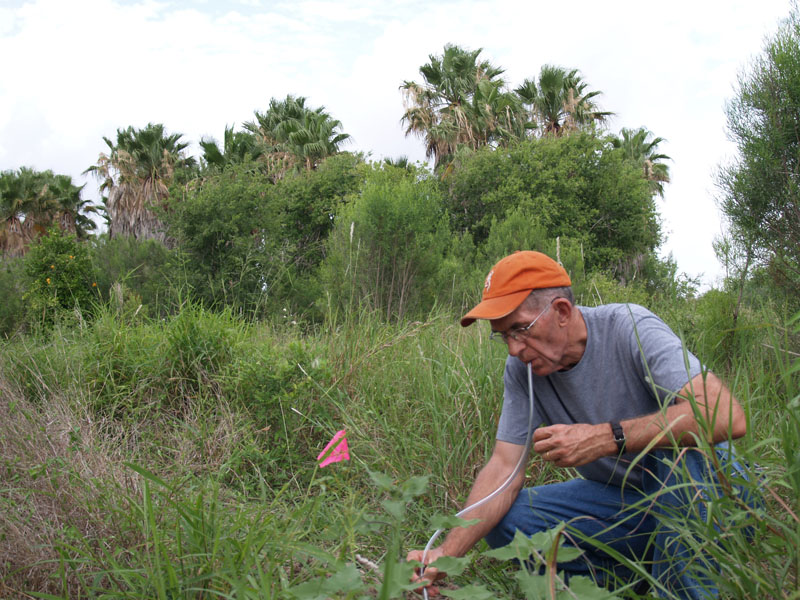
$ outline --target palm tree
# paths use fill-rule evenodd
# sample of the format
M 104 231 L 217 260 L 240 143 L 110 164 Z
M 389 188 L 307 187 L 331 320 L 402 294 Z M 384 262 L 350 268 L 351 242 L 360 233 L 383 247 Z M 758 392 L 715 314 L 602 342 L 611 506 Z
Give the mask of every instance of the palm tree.
M 169 194 L 169 186 L 175 177 L 177 169 L 194 167 L 194 160 L 183 153 L 188 144 L 180 141 L 182 134 L 167 135 L 164 126 L 160 124 L 148 124 L 144 129 L 118 129 L 116 143 L 103 137 L 111 152 L 100 154 L 97 164 L 88 168 L 85 172 L 91 172 L 102 181 L 100 191 L 109 194 L 104 198 L 109 218 L 109 237 L 130 236 L 137 238 L 151 238 L 166 241 L 164 227 L 154 211 L 163 205 Z
M 430 62 L 419 68 L 425 83 L 406 81 L 402 86 L 406 110 L 401 120 L 406 126 L 405 136 L 415 135 L 425 140 L 427 158 L 434 158 L 436 168 L 453 156 L 459 146 L 466 145 L 474 149 L 486 145 L 506 144 L 513 137 L 521 106 L 516 96 L 505 89 L 505 82 L 499 77 L 504 71 L 487 61 L 478 59 L 482 49 L 469 51 L 455 45 L 447 44 L 442 56 L 429 55 Z
M 81 197 L 85 185 L 77 186 L 73 184 L 72 178 L 66 175 L 54 175 L 50 173 L 51 179 L 48 185 L 47 194 L 54 200 L 56 207 L 52 222 L 56 222 L 61 230 L 70 233 L 75 234 L 78 239 L 83 239 L 88 237 L 90 231 L 94 231 L 97 226 L 95 222 L 87 213 L 100 214 L 100 207 Z
M 669 182 L 669 167 L 661 161 L 672 159 L 667 155 L 657 152 L 656 148 L 664 139 L 660 137 L 654 137 L 650 131 L 643 127 L 635 130 L 624 128 L 620 131 L 620 136 L 611 136 L 610 140 L 613 147 L 622 151 L 625 158 L 641 166 L 645 179 L 650 182 L 652 194 L 663 197 L 663 184 Z
M 306 98 L 287 95 L 286 99 L 281 101 L 271 98 L 268 110 L 263 113 L 255 112 L 255 120 L 244 124 L 245 129 L 256 136 L 261 146 L 261 160 L 266 163 L 274 178 L 279 179 L 288 171 L 296 167 L 300 167 L 311 170 L 317 167 L 322 160 L 339 152 L 342 144 L 350 139 L 350 135 L 340 131 L 341 122 L 331 117 L 323 107 L 312 109 L 306 106 Z
M 263 153 L 263 149 L 259 145 L 253 133 L 246 131 L 234 132 L 233 127 L 225 127 L 222 149 L 218 146 L 216 141 L 210 138 L 205 138 L 200 141 L 200 145 L 203 151 L 203 161 L 208 168 L 223 170 L 227 165 L 239 164 L 258 159 Z
M 96 213 L 98 208 L 89 201 L 81 198 L 82 186 L 75 186 L 68 175 L 55 175 L 50 170 L 39 172 L 29 168 L 23 167 L 16 171 L 5 171 L 0 174 L 0 255 L 7 257 L 14 257 L 23 255 L 32 241 L 41 236 L 55 223 L 63 230 L 76 234 L 80 237 L 86 237 L 87 231 L 95 228 L 95 224 L 85 213 Z
M 0 255 L 10 258 L 23 255 L 28 242 L 23 223 L 27 206 L 26 195 L 24 191 L 24 183 L 17 173 L 11 170 L 0 172 Z
M 558 66 L 544 65 L 541 69 L 538 81 L 527 79 L 515 91 L 528 110 L 529 118 L 528 129 L 539 128 L 544 135 L 561 135 L 596 122 L 601 123 L 614 113 L 599 111 L 595 98 L 600 95 L 599 91 L 587 91 L 588 84 L 581 79 L 578 69 L 568 70 Z

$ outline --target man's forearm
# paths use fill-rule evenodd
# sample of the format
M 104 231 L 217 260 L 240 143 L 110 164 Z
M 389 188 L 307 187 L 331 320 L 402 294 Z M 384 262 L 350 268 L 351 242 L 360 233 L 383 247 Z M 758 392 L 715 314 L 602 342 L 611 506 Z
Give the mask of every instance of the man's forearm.
M 730 437 L 737 438 L 746 434 L 746 418 L 740 406 L 727 389 L 717 377 L 709 373 L 705 381 L 701 376 L 697 377 L 681 391 L 678 401 L 662 412 L 623 421 L 622 425 L 626 435 L 626 449 L 631 452 L 639 452 L 652 443 L 656 447 L 676 444 L 688 446 L 696 445 L 699 436 L 715 444 Z
M 524 472 L 520 472 L 515 479 L 505 490 L 490 501 L 474 510 L 463 515 L 464 519 L 480 519 L 480 522 L 472 526 L 455 528 L 449 532 L 444 541 L 439 548 L 443 555 L 460 557 L 464 555 L 481 539 L 494 528 L 508 511 L 516 498 L 524 480 Z M 494 467 L 489 463 L 482 469 L 477 478 L 466 502 L 465 507 L 481 500 L 496 490 L 510 475 L 510 470 L 504 470 Z
M 741 406 L 717 377 L 710 372 L 705 379 L 700 374 L 681 390 L 675 403 L 663 411 L 621 421 L 625 439 L 626 452 L 639 452 L 650 446 L 661 447 L 670 446 L 675 443 L 688 446 L 695 445 L 699 435 L 716 444 L 730 437 L 737 438 L 746 434 L 746 418 Z M 609 423 L 589 424 L 579 423 L 570 425 L 560 424 L 540 428 L 535 431 L 533 448 L 543 459 L 561 467 L 576 467 L 586 464 L 604 456 L 614 456 L 619 452 Z

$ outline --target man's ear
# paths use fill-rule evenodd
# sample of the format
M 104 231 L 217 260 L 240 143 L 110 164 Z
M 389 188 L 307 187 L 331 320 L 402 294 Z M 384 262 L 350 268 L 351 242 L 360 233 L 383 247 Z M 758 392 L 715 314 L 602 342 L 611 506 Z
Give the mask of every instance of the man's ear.
M 559 326 L 564 326 L 569 322 L 574 306 L 565 298 L 557 298 L 552 303 L 552 309 L 556 311 L 558 316 L 558 322 Z

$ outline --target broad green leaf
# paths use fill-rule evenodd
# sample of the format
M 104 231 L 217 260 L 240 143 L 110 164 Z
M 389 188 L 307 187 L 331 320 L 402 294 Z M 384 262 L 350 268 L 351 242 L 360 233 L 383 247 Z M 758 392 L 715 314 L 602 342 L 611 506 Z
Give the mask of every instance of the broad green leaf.
M 442 556 L 429 565 L 446 573 L 451 577 L 459 575 L 469 566 L 472 558 L 466 557 L 461 557 L 461 558 L 446 556 Z
M 294 598 L 298 600 L 326 600 L 327 596 L 327 592 L 324 587 L 326 581 L 326 577 L 320 577 L 289 588 L 286 591 Z
M 486 556 L 500 560 L 524 559 L 531 555 L 534 549 L 539 550 L 542 549 L 534 545 L 531 539 L 526 536 L 521 531 L 517 530 L 513 539 L 508 545 L 482 553 Z
M 381 504 L 388 514 L 397 520 L 402 521 L 405 515 L 405 507 L 406 503 L 402 501 L 398 500 L 384 500 Z
M 328 579 L 325 586 L 328 591 L 332 593 L 348 593 L 358 591 L 364 588 L 364 584 L 361 579 L 360 574 L 355 565 L 351 564 L 347 564 L 331 575 Z
M 521 569 L 515 573 L 515 578 L 518 580 L 520 589 L 528 600 L 539 600 L 548 596 L 548 581 L 546 577 L 538 574 L 532 573 L 526 569 Z
M 419 583 L 412 583 L 411 578 L 414 573 L 415 563 L 396 561 L 384 569 L 384 580 L 380 591 L 379 598 L 393 598 L 400 597 L 402 592 L 416 589 L 420 587 Z
M 325 600 L 336 594 L 342 593 L 346 594 L 362 590 L 364 586 L 357 569 L 352 563 L 341 567 L 330 576 L 317 578 L 292 587 L 287 590 L 296 600 Z
M 446 530 L 458 527 L 467 527 L 479 523 L 481 519 L 463 519 L 454 515 L 436 515 L 431 520 L 431 527 L 437 530 L 440 529 Z
M 427 489 L 430 476 L 426 475 L 422 476 L 416 476 L 409 479 L 402 484 L 402 494 L 404 499 L 408 501 L 423 494 Z
M 619 597 L 616 594 L 604 588 L 597 586 L 590 578 L 582 576 L 572 576 L 569 581 L 569 591 L 565 590 L 557 593 L 557 598 L 567 600 L 577 598 L 581 600 L 606 600 Z
M 585 552 L 581 549 L 573 546 L 564 545 L 560 545 L 558 551 L 557 558 L 557 562 L 560 563 L 568 562 L 577 559 L 582 556 Z
M 390 491 L 396 488 L 392 479 L 392 478 L 385 474 L 380 472 L 368 470 L 369 475 L 372 480 L 379 489 L 386 491 Z
M 548 553 L 552 547 L 556 536 L 557 528 L 542 532 L 538 532 L 529 537 L 517 530 L 514 539 L 506 546 L 485 552 L 484 555 L 500 560 L 511 560 L 515 559 L 522 560 L 529 558 L 536 552 L 540 555 Z M 557 558 L 558 562 L 567 562 L 579 558 L 585 551 L 575 547 L 564 545 L 564 539 L 560 536 Z
M 492 600 L 497 597 L 483 585 L 469 585 L 456 590 L 440 590 L 443 595 L 454 599 L 455 600 Z

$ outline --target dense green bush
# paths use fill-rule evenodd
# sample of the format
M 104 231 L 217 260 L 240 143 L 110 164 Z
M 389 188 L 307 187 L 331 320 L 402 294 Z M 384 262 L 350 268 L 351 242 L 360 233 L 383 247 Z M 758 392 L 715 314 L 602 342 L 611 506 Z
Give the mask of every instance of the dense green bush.
M 415 317 L 430 310 L 437 298 L 436 279 L 450 240 L 441 198 L 435 180 L 417 179 L 414 174 L 400 168 L 385 165 L 375 167 L 369 174 L 363 188 L 336 217 L 335 228 L 329 239 L 327 255 L 322 272 L 326 292 L 335 306 L 348 310 L 362 306 L 381 312 L 389 319 L 402 319 L 407 316 Z
M 98 299 L 97 288 L 94 272 L 86 245 L 79 242 L 74 235 L 66 234 L 54 227 L 44 236 L 34 243 L 25 258 L 25 273 L 28 279 L 27 289 L 23 296 L 27 317 L 32 325 L 48 328 L 58 320 L 65 319 L 79 321 L 90 314 L 92 306 Z
M 208 306 L 229 306 L 252 314 L 258 312 L 273 295 L 273 290 L 284 286 L 293 251 L 282 235 L 284 227 L 280 199 L 274 197 L 272 181 L 251 163 L 229 167 L 219 174 L 196 181 L 183 192 L 183 196 L 165 217 L 170 225 L 169 233 L 176 238 L 182 255 L 186 278 L 194 295 Z
M 136 303 L 132 310 L 138 309 L 153 316 L 162 316 L 174 308 L 184 278 L 174 252 L 165 247 L 161 242 L 151 239 L 138 239 L 128 236 L 119 236 L 111 239 L 105 234 L 95 239 L 90 248 L 91 259 L 95 269 L 97 286 L 103 299 L 111 300 L 117 304 Z M 115 296 L 124 291 L 122 299 Z M 116 283 L 119 287 L 114 289 Z
M 630 260 L 640 255 L 652 253 L 661 243 L 661 231 L 651 191 L 639 168 L 610 147 L 607 142 L 587 132 L 557 138 L 546 137 L 525 142 L 504 150 L 484 149 L 463 157 L 458 167 L 443 180 L 447 190 L 446 197 L 454 230 L 471 233 L 477 246 L 489 238 L 493 220 L 503 221 L 510 210 L 521 210 L 534 217 L 548 239 L 569 239 L 583 246 L 586 269 L 620 269 Z
M 264 476 L 268 476 L 272 485 L 279 486 L 294 478 L 307 479 L 314 465 L 308 460 L 309 450 L 319 444 L 320 429 L 325 430 L 341 420 L 338 410 L 330 395 L 338 396 L 338 392 L 330 388 L 332 377 L 325 350 L 310 343 L 295 341 L 279 341 L 279 337 L 250 340 L 246 352 L 241 352 L 235 362 L 231 364 L 223 381 L 222 394 L 232 405 L 244 411 L 251 425 L 250 434 L 231 460 L 231 468 L 237 479 L 248 485 L 254 484 Z
M 228 306 L 251 315 L 279 315 L 285 307 L 294 313 L 310 309 L 321 292 L 316 275 L 324 242 L 332 225 L 334 215 L 344 196 L 356 189 L 360 182 L 360 158 L 352 155 L 338 155 L 325 160 L 315 171 L 288 174 L 276 182 L 253 162 L 229 166 L 219 173 L 197 180 L 181 191 L 180 196 L 164 218 L 170 225 L 170 233 L 176 238 L 183 261 L 181 269 L 194 295 L 208 306 Z

